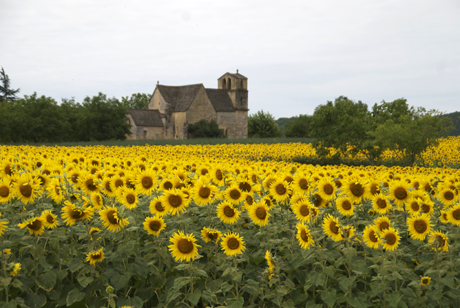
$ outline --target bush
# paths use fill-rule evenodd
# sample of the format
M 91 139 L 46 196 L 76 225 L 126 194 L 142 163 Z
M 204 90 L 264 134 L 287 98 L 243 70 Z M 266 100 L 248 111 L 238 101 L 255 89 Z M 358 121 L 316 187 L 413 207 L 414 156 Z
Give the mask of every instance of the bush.
M 249 115 L 248 120 L 248 136 L 257 138 L 276 137 L 281 137 L 281 131 L 273 116 L 268 112 L 266 113 L 262 110 L 253 115 Z
M 311 126 L 312 116 L 306 115 L 302 115 L 301 113 L 301 115 L 294 117 L 291 121 L 287 122 L 285 130 L 285 136 L 288 137 L 298 137 L 302 138 L 305 137 L 309 137 L 311 134 Z
M 331 165 L 336 165 L 359 166 L 372 166 L 371 162 L 369 160 L 353 159 L 343 159 L 337 156 L 330 157 L 295 157 L 291 161 L 303 164 L 318 165 L 322 166 Z M 390 167 L 399 166 L 403 167 L 406 166 L 405 161 L 389 160 L 381 160 L 374 162 L 374 166 L 383 166 Z
M 188 131 L 190 139 L 191 138 L 226 138 L 226 136 L 224 132 L 224 130 L 219 128 L 217 122 L 213 120 L 208 121 L 204 119 L 188 126 Z

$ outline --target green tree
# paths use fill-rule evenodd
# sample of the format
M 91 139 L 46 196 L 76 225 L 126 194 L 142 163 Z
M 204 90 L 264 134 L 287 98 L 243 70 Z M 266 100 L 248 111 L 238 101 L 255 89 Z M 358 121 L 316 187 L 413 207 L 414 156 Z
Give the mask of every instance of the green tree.
M 125 96 L 127 97 L 122 97 L 122 104 L 128 109 L 146 109 L 149 103 L 151 96 L 151 95 L 144 93 L 136 93 L 131 95 L 131 97 Z
M 255 114 L 249 115 L 248 120 L 248 137 L 258 137 L 262 138 L 269 137 L 280 137 L 281 135 L 280 127 L 279 127 L 274 118 L 269 112 L 265 113 L 262 109 Z
M 191 138 L 224 138 L 226 137 L 223 129 L 220 129 L 217 123 L 214 119 L 209 121 L 203 119 L 195 123 L 188 126 L 188 134 L 189 132 Z
M 312 116 L 308 115 L 304 115 L 300 114 L 302 115 L 296 116 L 293 119 L 286 123 L 285 132 L 285 136 L 288 137 L 300 137 L 298 138 L 310 137 L 311 133 L 311 128 Z
M 3 66 L 0 72 L 0 83 L 1 81 L 0 90 L 0 102 L 2 102 L 8 100 L 16 100 L 18 99 L 16 95 L 20 90 L 19 88 L 15 90 L 10 88 L 10 81 L 9 77 L 5 72 Z
M 449 131 L 453 129 L 452 122 L 449 118 L 445 117 L 437 110 L 427 110 L 422 107 L 416 108 L 411 108 L 410 114 L 402 116 L 395 120 L 390 118 L 384 123 L 377 126 L 374 132 L 370 133 L 383 148 L 395 150 L 400 160 L 404 161 L 407 166 L 412 165 L 428 147 L 435 146 L 439 143 L 439 138 L 447 136 Z
M 318 155 L 323 157 L 331 154 L 330 147 L 335 147 L 338 151 L 336 155 L 350 155 L 354 156 L 358 154 L 364 154 L 372 165 L 380 157 L 382 150 L 376 142 L 375 138 L 368 134 L 375 129 L 376 123 L 372 118 L 367 105 L 360 101 L 355 102 L 343 96 L 339 96 L 334 102 L 328 100 L 327 104 L 317 106 L 311 120 L 311 136 L 317 139 L 313 144 L 317 151 Z
M 115 98 L 108 99 L 104 93 L 99 93 L 98 95 L 91 98 L 87 96 L 82 103 L 82 114 L 78 126 L 80 130 L 78 139 L 83 141 L 100 140 L 110 140 L 112 139 L 123 140 L 127 137 L 124 135 L 130 133 L 129 125 L 126 121 L 127 108 L 119 101 Z

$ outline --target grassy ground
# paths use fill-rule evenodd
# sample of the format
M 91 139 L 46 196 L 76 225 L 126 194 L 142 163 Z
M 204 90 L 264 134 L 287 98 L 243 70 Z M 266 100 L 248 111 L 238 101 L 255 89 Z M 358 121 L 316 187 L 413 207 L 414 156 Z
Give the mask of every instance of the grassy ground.
M 310 143 L 315 139 L 311 138 L 290 138 L 280 137 L 278 138 L 252 138 L 230 139 L 219 139 L 215 138 L 195 139 L 167 140 L 117 140 L 101 141 L 79 142 L 46 143 L 28 143 L 28 145 L 35 146 L 39 146 L 43 145 L 48 146 L 92 146 L 96 145 L 113 146 L 139 146 L 148 144 L 149 145 L 190 145 L 201 144 L 205 145 L 226 144 L 263 144 L 286 143 Z M 27 145 L 25 144 L 10 144 L 13 145 Z

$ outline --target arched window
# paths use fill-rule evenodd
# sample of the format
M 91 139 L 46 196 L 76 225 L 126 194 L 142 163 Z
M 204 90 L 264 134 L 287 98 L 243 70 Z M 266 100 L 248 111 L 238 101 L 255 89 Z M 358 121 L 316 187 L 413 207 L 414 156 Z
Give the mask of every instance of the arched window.
M 231 88 L 231 80 L 229 77 L 228 82 L 228 84 L 227 84 L 229 91 Z
M 226 81 L 224 78 L 222 81 L 222 88 L 225 89 L 226 89 Z

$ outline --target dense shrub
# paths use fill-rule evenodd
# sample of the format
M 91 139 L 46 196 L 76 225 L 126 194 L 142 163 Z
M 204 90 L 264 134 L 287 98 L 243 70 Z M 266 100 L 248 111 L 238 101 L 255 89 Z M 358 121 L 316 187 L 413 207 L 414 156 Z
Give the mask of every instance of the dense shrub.
M 212 120 L 208 121 L 204 119 L 188 126 L 188 131 L 190 139 L 191 138 L 224 138 L 226 137 L 223 129 L 220 129 L 216 121 Z

